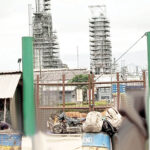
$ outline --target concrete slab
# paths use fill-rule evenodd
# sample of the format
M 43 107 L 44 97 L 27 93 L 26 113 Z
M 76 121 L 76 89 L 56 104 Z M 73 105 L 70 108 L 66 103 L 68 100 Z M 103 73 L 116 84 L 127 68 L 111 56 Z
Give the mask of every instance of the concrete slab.
M 81 150 L 82 142 L 81 137 L 82 139 L 82 135 L 80 134 L 53 134 L 49 135 L 39 132 L 41 133 L 36 134 L 33 139 L 32 139 L 29 137 L 23 137 L 22 142 L 22 150 L 32 150 L 32 140 L 35 145 L 33 149 L 34 150 Z

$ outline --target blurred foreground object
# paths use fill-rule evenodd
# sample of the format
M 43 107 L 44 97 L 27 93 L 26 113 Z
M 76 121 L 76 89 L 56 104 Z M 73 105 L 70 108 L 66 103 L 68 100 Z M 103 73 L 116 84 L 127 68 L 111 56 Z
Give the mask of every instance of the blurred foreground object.
M 11 129 L 10 128 L 10 124 L 7 123 L 3 121 L 0 121 L 0 131 L 3 130 Z
M 119 111 L 124 118 L 121 126 L 118 131 L 118 133 L 113 136 L 113 150 L 145 150 L 145 145 L 147 138 L 147 131 L 145 111 L 145 91 L 137 90 L 139 91 L 133 91 L 126 96 L 124 96 L 124 100 L 122 101 L 121 106 Z
M 21 147 L 22 135 L 18 133 L 14 133 L 8 132 L 9 133 L 5 132 L 2 132 L 4 133 L 0 133 L 0 150 L 21 150 Z
M 110 137 L 106 133 L 100 132 L 102 133 L 84 133 L 82 137 L 82 150 L 112 150 L 111 141 Z

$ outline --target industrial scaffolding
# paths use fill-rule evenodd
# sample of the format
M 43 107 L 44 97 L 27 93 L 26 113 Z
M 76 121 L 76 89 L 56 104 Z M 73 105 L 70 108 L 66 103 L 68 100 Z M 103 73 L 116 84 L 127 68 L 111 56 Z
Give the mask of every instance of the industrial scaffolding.
M 98 74 L 107 74 L 111 73 L 112 54 L 111 50 L 110 31 L 110 23 L 108 19 L 107 20 L 105 11 L 106 9 L 105 7 L 107 6 L 90 6 L 90 7 L 92 14 L 92 16 L 89 21 L 90 43 L 90 68 L 93 73 Z M 96 11 L 99 13 L 95 14 L 92 12 Z
M 52 21 L 52 17 L 50 11 L 50 0 L 37 0 L 36 3 L 36 12 L 34 13 L 33 20 L 33 28 L 34 46 L 34 69 L 53 68 L 62 68 L 66 67 L 62 62 L 59 57 L 59 44 L 58 44 L 56 32 L 53 31 Z

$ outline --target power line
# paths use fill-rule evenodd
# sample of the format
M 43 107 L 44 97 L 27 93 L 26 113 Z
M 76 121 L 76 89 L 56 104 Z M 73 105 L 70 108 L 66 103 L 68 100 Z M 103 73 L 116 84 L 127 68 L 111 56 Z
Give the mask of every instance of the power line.
M 120 56 L 119 57 L 115 62 L 116 63 L 118 61 L 126 54 L 139 42 L 145 35 L 146 34 L 143 35 L 133 44 Z
M 138 40 L 135 41 L 137 42 L 133 42 L 135 43 L 131 45 L 124 53 L 120 55 L 116 61 L 113 63 L 116 64 L 116 62 L 117 62 L 126 54 L 140 41 L 146 34 L 145 32 Z M 104 73 L 103 73 L 98 77 L 97 78 L 96 80 L 100 78 Z M 112 66 L 114 64 L 111 64 L 111 68 Z

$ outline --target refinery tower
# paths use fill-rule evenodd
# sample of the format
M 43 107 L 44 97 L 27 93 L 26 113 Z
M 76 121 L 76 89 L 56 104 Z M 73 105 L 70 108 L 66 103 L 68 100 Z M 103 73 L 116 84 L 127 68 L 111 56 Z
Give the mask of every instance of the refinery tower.
M 52 19 L 50 8 L 50 0 L 36 0 L 36 11 L 33 15 L 33 32 L 32 32 L 34 40 L 34 69 L 41 69 L 58 68 L 62 68 L 66 67 L 62 62 L 59 57 L 59 44 L 58 44 L 56 32 L 53 30 Z
M 89 6 L 89 7 L 91 11 L 91 17 L 89 21 L 90 39 L 90 68 L 93 73 L 98 74 L 107 74 L 111 73 L 112 54 L 111 50 L 110 33 L 110 23 L 106 16 L 106 6 L 102 5 L 102 6 L 97 5 L 99 6 Z

